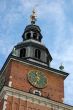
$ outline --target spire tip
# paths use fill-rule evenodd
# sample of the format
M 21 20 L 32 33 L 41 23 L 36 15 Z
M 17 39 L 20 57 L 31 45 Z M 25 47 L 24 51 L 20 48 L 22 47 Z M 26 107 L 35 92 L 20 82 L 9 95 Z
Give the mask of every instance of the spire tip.
M 35 23 L 37 19 L 36 18 L 36 14 L 35 9 L 33 9 L 32 14 L 30 17 L 31 19 L 31 24 L 35 24 Z

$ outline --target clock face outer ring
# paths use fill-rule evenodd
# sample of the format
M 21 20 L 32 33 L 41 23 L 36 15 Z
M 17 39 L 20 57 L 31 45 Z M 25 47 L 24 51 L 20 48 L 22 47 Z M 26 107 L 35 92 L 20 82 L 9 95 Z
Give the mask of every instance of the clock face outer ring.
M 30 71 L 28 74 L 28 81 L 34 86 L 38 88 L 44 88 L 47 84 L 47 77 L 44 75 L 45 74 L 39 71 Z

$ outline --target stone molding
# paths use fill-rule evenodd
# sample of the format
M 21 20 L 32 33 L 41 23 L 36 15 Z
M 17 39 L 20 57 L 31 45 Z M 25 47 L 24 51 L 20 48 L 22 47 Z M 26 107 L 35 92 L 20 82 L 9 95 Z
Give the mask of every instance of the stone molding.
M 45 106 L 49 108 L 54 108 L 56 110 L 73 110 L 73 106 L 68 105 L 61 103 L 53 101 L 49 99 L 44 98 L 39 96 L 37 96 L 33 94 L 28 93 L 18 90 L 16 90 L 16 89 L 5 86 L 4 86 L 0 94 L 1 99 L 4 98 L 5 95 L 10 96 L 12 96 L 18 98 L 22 100 L 24 100 L 37 104 Z
M 13 60 L 24 64 L 25 65 L 30 65 L 36 67 L 40 69 L 46 70 L 52 72 L 53 72 L 53 71 L 46 68 L 41 67 L 33 64 L 31 64 L 27 62 L 21 61 L 17 59 L 13 58 L 10 58 L 2 72 L 0 76 L 0 77 L 4 74 L 2 74 L 6 69 L 11 60 Z M 54 73 L 65 77 L 68 75 L 62 74 L 57 73 L 59 72 L 54 71 Z

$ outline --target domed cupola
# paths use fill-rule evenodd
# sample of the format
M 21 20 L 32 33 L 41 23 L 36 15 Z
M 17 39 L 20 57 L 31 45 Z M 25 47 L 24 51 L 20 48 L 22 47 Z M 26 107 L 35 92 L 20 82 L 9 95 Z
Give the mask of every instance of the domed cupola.
M 35 25 L 36 18 L 35 17 L 35 11 L 33 11 L 33 14 L 31 16 L 31 24 L 27 26 L 26 27 L 22 36 L 23 40 L 23 41 L 31 39 L 37 40 L 37 41 L 41 42 L 42 37 L 41 32 L 41 28 L 40 30 L 39 26 Z
M 35 25 L 36 18 L 35 17 L 35 11 L 33 11 L 33 14 L 31 16 L 31 24 L 27 26 L 26 27 L 22 36 L 23 40 L 23 41 L 19 43 L 14 47 L 13 54 L 14 55 L 18 57 L 24 61 L 24 59 L 28 60 L 34 62 L 32 63 L 41 64 L 47 66 L 49 66 L 51 61 L 52 61 L 52 58 L 47 48 L 43 45 L 41 41 L 42 39 L 41 31 L 39 27 L 40 26 Z

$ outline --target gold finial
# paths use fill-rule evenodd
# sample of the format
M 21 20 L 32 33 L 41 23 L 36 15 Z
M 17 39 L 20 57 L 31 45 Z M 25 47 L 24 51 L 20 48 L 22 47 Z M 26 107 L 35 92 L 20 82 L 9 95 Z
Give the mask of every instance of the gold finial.
M 31 24 L 35 24 L 36 19 L 35 10 L 36 9 L 33 9 L 32 14 L 30 17 L 31 17 Z

